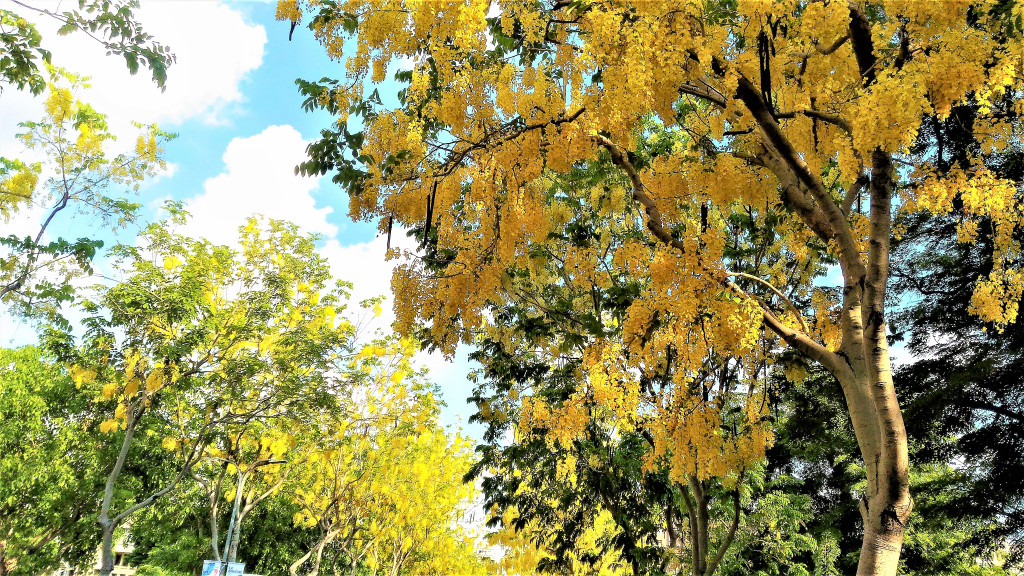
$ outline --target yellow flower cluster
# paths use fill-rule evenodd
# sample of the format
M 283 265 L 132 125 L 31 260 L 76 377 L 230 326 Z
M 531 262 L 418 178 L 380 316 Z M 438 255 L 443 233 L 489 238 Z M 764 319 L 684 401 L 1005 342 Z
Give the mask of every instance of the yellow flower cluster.
M 413 70 L 406 107 L 382 112 L 367 122 L 362 153 L 371 159 L 362 192 L 350 199 L 351 216 L 378 222 L 382 231 L 393 225 L 430 230 L 434 260 L 427 264 L 406 253 L 393 278 L 399 331 L 427 324 L 436 343 L 447 353 L 485 328 L 486 311 L 544 286 L 555 287 L 615 334 L 585 350 L 578 393 L 558 406 L 524 398 L 522 429 L 548 428 L 557 442 L 572 441 L 591 417 L 611 427 L 654 423 L 659 450 L 650 462 L 670 462 L 674 474 L 722 475 L 751 464 L 770 442 L 754 377 L 769 365 L 761 324 L 766 311 L 834 350 L 840 341 L 835 299 L 810 281 L 840 249 L 821 229 L 848 225 L 861 261 L 867 256 L 870 225 L 859 203 L 815 233 L 779 195 L 807 189 L 795 171 L 820 180 L 825 195 L 840 203 L 858 178 L 871 172 L 874 151 L 911 156 L 924 118 L 973 101 L 981 106 L 982 145 L 1007 147 L 1019 143 L 1019 130 L 986 116 L 997 99 L 1024 86 L 1021 39 L 1000 37 L 984 3 L 883 0 L 870 25 L 876 63 L 863 76 L 849 36 L 851 7 L 845 0 L 816 2 L 740 0 L 730 18 L 710 18 L 703 1 L 600 2 L 549 9 L 526 0 L 501 0 L 501 29 L 538 50 L 529 64 L 485 53 L 491 39 L 485 0 L 457 2 L 285 0 L 278 17 L 295 20 L 296 11 L 325 12 L 313 29 L 329 56 L 341 59 L 346 40 L 355 37 L 338 92 L 346 102 L 361 99 L 367 86 L 381 79 L 388 63 L 401 59 Z M 916 171 L 895 171 L 906 182 L 898 209 L 948 214 L 958 197 L 969 220 L 988 219 L 994 222 L 997 266 L 977 287 L 971 310 L 1000 326 L 1014 319 L 1021 294 L 1020 249 L 1012 237 L 1023 216 L 1017 183 L 1000 181 L 980 167 L 940 175 L 917 160 Z M 599 136 L 633 152 L 653 132 L 673 134 L 673 143 L 634 165 L 644 206 L 630 198 L 635 181 L 607 173 L 600 185 L 561 183 L 580 164 L 608 158 L 594 141 Z M 797 299 L 811 299 L 813 318 L 799 318 L 776 299 L 765 303 L 723 285 L 751 268 L 755 279 L 792 290 Z M 611 318 L 583 295 L 624 280 L 641 287 L 624 318 Z M 792 154 L 789 158 L 753 119 L 754 108 L 736 96 L 742 77 L 759 90 Z M 721 432 L 726 398 L 746 408 L 734 434 Z M 770 232 L 771 240 L 745 258 L 744 227 Z M 703 378 L 708 366 L 739 365 L 731 378 Z M 639 382 L 658 378 L 671 382 L 664 393 L 644 394 Z M 572 222 L 592 227 L 592 238 L 567 240 Z M 537 346 L 553 356 L 567 352 L 555 342 Z M 959 237 L 970 242 L 977 228 L 964 222 Z M 786 162 L 800 169 L 780 170 L 771 166 Z
M 36 188 L 41 167 L 37 164 L 29 165 L 18 163 L 12 163 L 11 170 L 0 168 L 0 218 L 7 220 L 22 207 L 30 203 Z
M 957 167 L 942 175 L 928 167 L 924 167 L 913 175 L 918 186 L 905 190 L 902 200 L 902 209 L 908 212 L 925 211 L 939 215 L 949 214 L 953 209 L 955 200 L 959 200 L 963 216 L 958 228 L 958 241 L 965 243 L 975 242 L 978 230 L 978 223 L 983 220 L 990 222 L 994 247 L 993 258 L 993 269 L 987 277 L 979 279 L 976 284 L 970 307 L 971 312 L 1000 329 L 1015 321 L 1022 292 L 1022 271 L 1015 266 L 1023 254 L 1021 244 L 1014 237 L 1014 232 L 1024 219 L 1024 198 L 1016 182 L 996 177 L 981 165 L 967 171 Z
M 673 479 L 685 483 L 688 477 L 694 476 L 702 480 L 716 477 L 727 481 L 764 458 L 765 450 L 773 443 L 773 435 L 763 417 L 766 411 L 766 401 L 761 393 L 749 394 L 744 407 L 744 432 L 727 434 L 723 430 L 720 406 L 678 389 L 671 401 L 672 409 L 653 422 L 655 449 L 645 456 L 645 468 L 650 470 L 666 464 Z

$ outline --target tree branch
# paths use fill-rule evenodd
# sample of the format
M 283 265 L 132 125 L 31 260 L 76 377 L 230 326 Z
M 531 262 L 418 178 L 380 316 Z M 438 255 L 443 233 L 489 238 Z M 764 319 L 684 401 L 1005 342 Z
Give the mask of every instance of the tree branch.
M 740 520 L 740 498 L 738 489 L 732 492 L 733 498 L 733 519 L 726 537 L 720 545 L 715 557 L 709 562 L 705 574 L 709 575 L 713 574 L 722 560 L 727 550 L 731 545 L 734 539 Z
M 875 81 L 875 67 L 877 62 L 873 51 L 870 24 L 866 16 L 856 3 L 850 2 L 849 6 L 850 14 L 850 29 L 849 34 L 853 50 L 863 82 L 862 86 L 867 87 Z
M 849 217 L 853 204 L 864 188 L 870 181 L 866 174 L 862 172 L 855 181 L 853 185 L 848 189 L 842 203 L 842 210 L 845 215 Z
M 770 311 L 762 309 L 764 323 L 789 345 L 815 361 L 819 362 L 842 382 L 844 378 L 848 380 L 853 377 L 853 370 L 843 358 L 812 339 L 807 334 L 800 332 L 785 325 Z M 736 285 L 735 290 L 742 292 L 740 288 Z
M 784 169 L 794 176 L 800 188 L 810 194 L 816 205 L 802 208 L 802 213 L 808 209 L 819 214 L 828 227 L 824 229 L 812 227 L 824 242 L 835 241 L 839 249 L 839 256 L 844 268 L 848 273 L 848 277 L 859 277 L 865 267 L 860 260 L 858 247 L 848 226 L 844 215 L 824 187 L 819 178 L 813 174 L 787 137 L 782 132 L 779 126 L 751 82 L 741 74 L 738 81 L 736 95 L 748 108 L 772 147 L 778 154 L 783 164 L 779 169 Z M 784 185 L 788 179 L 778 170 L 772 170 Z
M 804 319 L 796 305 L 787 297 L 783 294 L 770 283 L 756 276 L 739 272 L 725 272 L 725 276 L 736 276 L 745 278 L 759 283 L 765 286 L 775 294 L 784 300 L 789 306 L 797 317 L 804 332 L 809 334 L 810 331 Z
M 613 163 L 625 171 L 630 179 L 633 188 L 632 193 L 633 198 L 643 206 L 647 217 L 647 227 L 657 238 L 667 245 L 685 253 L 685 245 L 680 241 L 672 236 L 671 232 L 664 226 L 660 211 L 654 201 L 644 190 L 644 185 L 632 163 L 622 153 L 617 146 L 601 134 L 593 137 L 596 142 L 607 150 L 611 156 Z
M 647 227 L 660 241 L 684 254 L 686 245 L 673 237 L 663 223 L 661 214 L 653 200 L 645 193 L 643 184 L 635 168 L 615 144 L 603 136 L 598 135 L 593 137 L 597 143 L 609 151 L 613 162 L 627 173 L 633 186 L 632 197 L 643 206 L 647 215 Z M 809 335 L 785 326 L 771 311 L 762 306 L 764 322 L 789 345 L 821 363 L 837 375 L 850 373 L 850 366 L 840 357 L 812 339 Z M 724 286 L 739 295 L 749 297 L 747 293 L 721 273 L 716 274 Z
M 706 100 L 713 103 L 722 108 L 726 108 L 726 102 L 723 97 L 713 94 L 710 89 L 687 84 L 684 84 L 679 87 L 679 92 L 695 96 Z
M 1024 414 L 1001 406 L 982 401 L 969 401 L 965 403 L 966 407 L 987 411 L 1016 420 L 1021 423 L 1024 423 Z
M 790 112 L 777 113 L 775 117 L 785 119 L 794 118 L 798 113 L 836 126 L 842 129 L 848 134 L 852 134 L 852 129 L 848 121 L 838 116 L 813 109 L 808 108 Z
M 693 575 L 698 576 L 698 563 L 697 559 L 700 553 L 698 540 L 696 512 L 693 501 L 690 497 L 686 487 L 680 484 L 679 487 L 682 498 L 687 509 L 688 521 L 688 525 L 690 530 L 691 544 L 691 563 Z
M 822 48 L 816 42 L 814 46 L 817 52 L 823 55 L 830 55 L 840 48 L 850 37 L 849 32 L 839 38 L 829 46 Z

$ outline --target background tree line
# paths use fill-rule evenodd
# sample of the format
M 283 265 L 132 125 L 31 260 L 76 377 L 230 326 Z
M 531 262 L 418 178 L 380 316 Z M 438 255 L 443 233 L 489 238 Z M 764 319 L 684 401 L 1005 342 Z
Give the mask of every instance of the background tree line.
M 21 140 L 41 161 L 0 158 L 0 213 L 6 222 L 43 207 L 43 219 L 33 236 L 0 238 L 0 302 L 39 328 L 39 344 L 0 352 L 0 574 L 43 574 L 67 566 L 89 572 L 99 558 L 100 574 L 114 570 L 115 544 L 123 539 L 135 548 L 126 561 L 144 574 L 197 574 L 204 559 L 246 562 L 249 571 L 268 575 L 481 573 L 483 566 L 458 520 L 471 501 L 474 486 L 461 483 L 472 456 L 466 439 L 440 425 L 436 386 L 414 360 L 415 342 L 371 326 L 382 300 L 349 303 L 350 284 L 331 278 L 325 259 L 317 253 L 316 240 L 285 221 L 249 220 L 233 246 L 218 246 L 176 232 L 189 220 L 183 205 L 167 203 L 165 220 L 147 225 L 130 193 L 165 167 L 163 145 L 175 135 L 144 125 L 131 152 L 111 157 L 106 116 L 76 98 L 85 78 L 50 66 L 49 52 L 32 19 L 57 19 L 61 34 L 78 33 L 102 44 L 134 73 L 145 66 L 161 88 L 174 55 L 144 32 L 133 14 L 138 2 L 82 2 L 76 8 L 53 13 L 50 6 L 16 2 L 15 10 L 0 9 L 0 89 L 28 90 L 44 99 L 45 118 L 22 123 Z M 96 216 L 116 230 L 137 225 L 142 232 L 129 242 L 106 248 L 99 238 L 67 239 L 66 216 L 74 210 Z M 107 277 L 92 287 L 94 262 L 102 254 L 107 260 Z

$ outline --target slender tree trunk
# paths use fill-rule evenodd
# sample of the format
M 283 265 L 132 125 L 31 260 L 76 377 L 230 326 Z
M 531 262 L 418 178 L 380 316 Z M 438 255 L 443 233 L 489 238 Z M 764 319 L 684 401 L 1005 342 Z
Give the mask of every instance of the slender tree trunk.
M 711 533 L 709 505 L 710 498 L 707 493 L 707 488 L 694 475 L 688 479 L 689 488 L 679 485 L 686 510 L 690 536 L 690 548 L 691 572 L 693 576 L 712 576 L 717 571 L 725 554 L 733 542 L 740 520 L 739 490 L 732 493 L 734 507 L 733 516 L 727 532 L 722 539 L 713 555 L 710 549 Z
M 219 511 L 219 506 L 214 505 L 211 510 L 210 522 L 209 522 L 211 533 L 211 544 L 214 556 L 214 560 L 220 562 L 222 559 L 219 540 L 220 536 L 219 531 L 219 525 L 217 515 Z
M 219 506 L 219 498 L 221 485 L 226 472 L 224 468 L 222 467 L 215 484 L 201 476 L 200 474 L 193 472 L 192 476 L 206 491 L 210 507 L 209 525 L 211 546 L 214 558 L 218 562 L 222 560 L 220 549 L 219 534 L 219 524 L 218 519 L 220 507 Z
M 239 514 L 241 500 L 243 496 L 245 484 L 247 480 L 248 472 L 239 471 L 239 478 L 234 501 L 231 520 L 229 524 L 229 541 L 225 543 L 225 557 L 227 562 L 235 562 L 238 547 L 241 518 Z
M 308 552 L 293 562 L 289 567 L 289 572 L 290 576 L 298 576 L 298 570 L 313 554 L 315 550 L 311 548 Z
M 99 576 L 109 576 L 114 568 L 113 542 L 113 538 L 115 526 L 112 521 L 102 525 L 101 550 L 101 561 L 100 568 L 98 572 Z
M 6 554 L 6 540 L 0 540 L 0 576 L 7 576 L 8 572 L 8 560 Z
M 322 560 L 323 550 L 330 543 L 338 536 L 341 530 L 332 529 L 327 531 L 322 539 L 313 547 L 289 566 L 289 572 L 290 576 L 298 576 L 298 569 L 311 558 L 315 559 L 313 569 L 308 576 L 318 576 Z
M 120 524 L 136 512 L 149 506 L 175 488 L 182 478 L 190 472 L 195 463 L 202 443 L 197 441 L 190 454 L 184 461 L 181 469 L 171 481 L 142 500 L 113 515 L 111 513 L 115 485 L 123 469 L 133 439 L 135 427 L 145 409 L 137 406 L 142 406 L 147 397 L 142 395 L 135 405 L 129 407 L 125 430 L 125 436 L 117 459 L 106 480 L 97 521 L 101 529 L 101 564 L 97 576 L 110 576 L 114 566 L 113 544 L 115 531 Z
M 696 539 L 695 554 L 692 559 L 693 567 L 693 573 L 697 576 L 706 576 L 709 538 L 709 514 L 703 488 L 699 480 L 694 476 L 690 476 L 689 481 L 691 493 L 694 503 L 694 519 L 696 528 L 695 535 Z
M 332 541 L 339 531 L 333 531 L 317 546 L 314 562 L 314 568 L 310 576 L 318 576 L 320 571 L 325 546 Z
M 843 351 L 847 353 L 854 377 L 847 382 L 837 373 L 850 407 L 851 417 L 865 464 L 866 490 L 861 501 L 864 534 L 857 576 L 896 576 L 905 530 L 913 505 L 909 490 L 908 441 L 892 378 L 890 356 L 886 335 L 885 304 L 889 266 L 889 246 L 891 234 L 891 198 L 894 188 L 892 163 L 887 154 L 876 150 L 872 155 L 870 230 L 869 251 L 866 268 L 856 270 L 843 269 L 847 284 L 844 290 Z
M 240 539 L 240 528 L 242 520 L 261 502 L 272 495 L 282 486 L 290 471 L 285 471 L 276 483 L 260 494 L 251 493 L 245 496 L 244 487 L 250 474 L 260 467 L 272 464 L 277 464 L 282 462 L 267 459 L 257 462 L 244 472 L 240 472 L 240 482 L 238 486 L 238 495 L 236 493 L 234 530 L 231 535 L 231 542 L 227 543 L 226 557 L 228 562 L 236 562 Z M 241 507 L 238 506 L 241 501 Z
M 779 178 L 784 202 L 793 207 L 807 225 L 821 240 L 835 245 L 844 280 L 840 325 L 842 342 L 838 353 L 825 348 L 802 333 L 782 325 L 770 310 L 765 310 L 765 323 L 790 345 L 824 366 L 841 383 L 865 468 L 867 484 L 861 507 L 865 531 L 857 576 L 896 576 L 904 531 L 912 509 L 910 493 L 907 438 L 891 375 L 889 352 L 885 332 L 885 296 L 888 282 L 891 227 L 891 199 L 895 189 L 892 160 L 883 150 L 872 152 L 870 168 L 870 229 L 866 259 L 849 223 L 849 216 L 832 198 L 783 134 L 747 81 L 741 79 L 738 92 L 751 109 L 767 137 L 759 158 Z M 871 53 L 870 47 L 858 46 L 860 34 L 853 34 L 858 55 Z M 861 63 L 862 72 L 872 69 L 874 59 Z
M 240 514 L 236 521 L 235 529 L 232 535 L 232 539 L 230 543 L 227 557 L 229 562 L 237 562 L 237 556 L 240 540 L 240 531 L 241 522 L 245 515 Z
M 97 521 L 101 529 L 101 562 L 98 576 L 110 576 L 114 565 L 113 546 L 113 537 L 117 524 L 116 518 L 109 516 L 113 498 L 114 487 L 124 466 L 133 437 L 138 415 L 134 414 L 133 408 L 129 407 L 124 439 L 117 459 L 113 468 L 107 478 L 104 488 L 100 511 Z

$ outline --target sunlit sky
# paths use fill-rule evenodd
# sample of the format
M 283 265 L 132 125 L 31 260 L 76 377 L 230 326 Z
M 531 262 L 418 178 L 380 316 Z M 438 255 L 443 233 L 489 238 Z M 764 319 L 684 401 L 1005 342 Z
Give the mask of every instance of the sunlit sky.
M 81 34 L 58 38 L 55 25 L 35 16 L 47 46 L 53 53 L 53 64 L 92 78 L 92 87 L 78 96 L 108 116 L 112 133 L 123 135 L 110 152 L 133 147 L 136 133 L 130 122 L 153 123 L 179 136 L 166 146 L 167 172 L 142 186 L 136 200 L 145 205 L 143 221 L 159 220 L 161 203 L 169 199 L 184 201 L 193 217 L 186 232 L 219 243 L 230 243 L 244 220 L 254 214 L 296 222 L 304 231 L 322 234 L 321 253 L 328 258 L 336 277 L 355 283 L 353 301 L 384 294 L 389 302 L 379 321 L 383 327 L 390 323 L 390 277 L 393 263 L 384 261 L 386 239 L 377 235 L 374 224 L 349 220 L 347 196 L 326 177 L 319 179 L 294 176 L 293 169 L 305 156 L 305 147 L 332 119 L 326 115 L 304 113 L 294 80 L 341 75 L 343 63 L 329 61 L 306 29 L 300 26 L 289 42 L 289 23 L 274 21 L 275 2 L 217 2 L 205 0 L 142 0 L 137 16 L 144 29 L 176 54 L 177 62 L 169 69 L 166 92 L 159 91 L 145 70 L 130 76 L 122 59 L 106 55 L 103 47 Z M 463 346 L 451 363 L 438 355 L 421 355 L 448 406 L 441 417 L 448 426 L 462 420 L 466 433 L 478 437 L 482 429 L 464 424 L 473 409 L 464 402 L 472 387 L 465 379 L 470 366 Z M 0 95 L 0 156 L 31 159 L 15 138 L 19 122 L 42 118 L 42 98 L 7 88 Z M 96 223 L 79 216 L 62 214 L 52 225 L 56 237 L 100 236 L 107 242 L 131 242 L 138 229 L 123 230 L 116 238 L 94 229 Z M 16 346 L 35 342 L 34 329 L 0 311 L 0 346 Z M 24 235 L 38 226 L 41 208 L 4 225 L 3 233 Z M 51 9 L 77 7 L 76 0 L 37 2 Z M 7 0 L 0 0 L 0 6 L 24 14 L 25 10 Z M 394 97 L 387 83 L 380 90 L 385 102 Z M 103 272 L 105 263 L 101 258 L 96 267 Z

